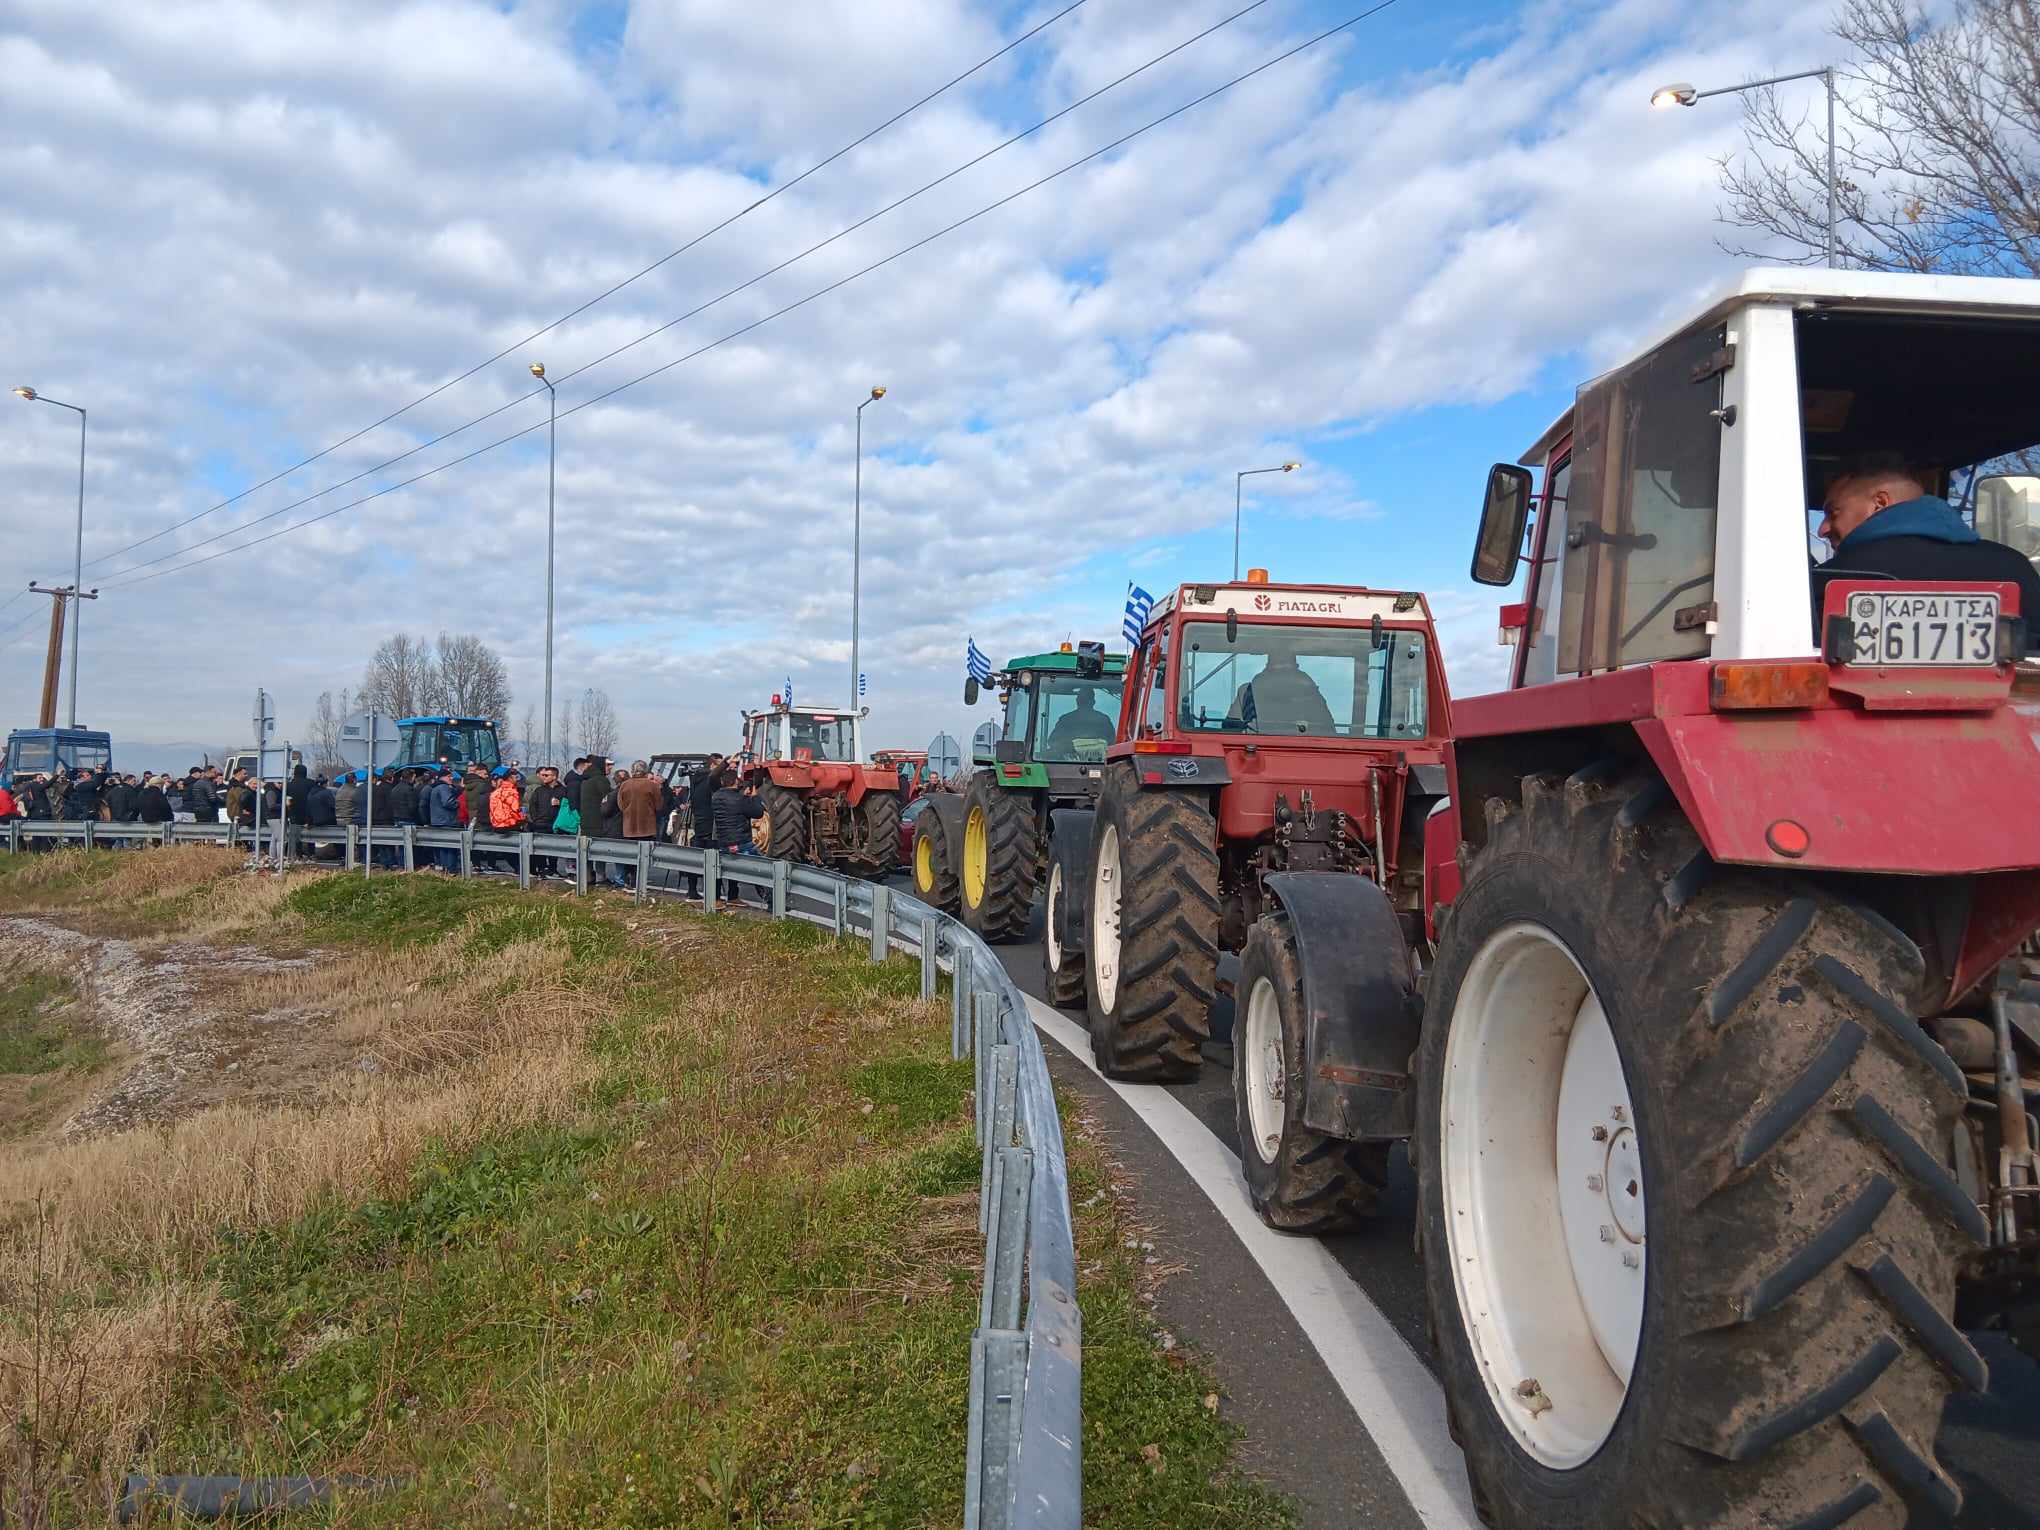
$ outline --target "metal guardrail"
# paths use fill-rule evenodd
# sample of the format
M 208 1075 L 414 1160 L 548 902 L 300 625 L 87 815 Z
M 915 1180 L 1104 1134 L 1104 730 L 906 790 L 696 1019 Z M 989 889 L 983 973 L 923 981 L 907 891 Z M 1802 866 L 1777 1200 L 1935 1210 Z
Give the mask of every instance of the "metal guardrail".
M 534 860 L 573 861 L 575 892 L 585 895 L 597 867 L 632 871 L 637 900 L 677 899 L 716 909 L 720 882 L 763 892 L 773 918 L 796 919 L 866 941 L 873 961 L 895 951 L 920 960 L 922 998 L 935 998 L 939 972 L 952 974 L 952 1055 L 974 1058 L 977 1139 L 982 1152 L 980 1214 L 985 1263 L 978 1324 L 972 1340 L 964 1523 L 967 1530 L 1076 1530 L 1081 1522 L 1081 1332 L 1067 1167 L 1050 1074 L 1024 998 L 991 950 L 959 922 L 896 890 L 808 866 L 655 842 L 393 826 L 317 828 L 264 825 L 259 848 L 252 832 L 231 824 L 138 824 L 12 819 L 5 821 L 5 849 L 17 854 L 36 842 L 93 847 L 218 843 L 279 857 L 285 847 L 342 845 L 342 867 L 358 871 L 371 850 L 385 851 L 403 871 L 425 864 L 420 852 L 454 851 L 460 876 L 514 870 L 521 888 L 532 884 Z M 699 893 L 682 899 L 681 879 L 698 879 Z

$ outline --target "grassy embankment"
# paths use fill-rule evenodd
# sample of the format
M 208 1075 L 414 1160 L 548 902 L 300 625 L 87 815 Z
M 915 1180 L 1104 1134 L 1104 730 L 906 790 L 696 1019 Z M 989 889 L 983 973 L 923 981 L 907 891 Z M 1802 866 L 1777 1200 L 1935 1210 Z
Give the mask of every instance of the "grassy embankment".
M 912 964 L 872 965 L 814 931 L 420 877 L 308 877 L 283 890 L 201 850 L 40 857 L 0 869 L 0 914 L 25 912 L 158 945 L 191 940 L 322 956 L 313 966 L 234 976 L 217 1002 L 247 1015 L 314 1012 L 359 1054 L 299 1104 L 224 1103 L 168 1127 L 32 1148 L 0 1160 L 0 1478 L 17 1523 L 98 1523 L 123 1472 L 353 1473 L 402 1485 L 293 1520 L 354 1525 L 949 1525 L 960 1515 L 967 1364 L 979 1262 L 968 1065 L 949 1061 L 947 1005 L 920 1003 Z M 1087 1521 L 1103 1526 L 1280 1525 L 1284 1508 L 1228 1466 L 1230 1438 L 1209 1379 L 1180 1349 L 1164 1354 L 1142 1299 L 1151 1272 L 1109 1167 L 1077 1121 L 1067 1119 L 1083 1276 Z M 6 1053 L 41 1065 L 91 1045 L 87 1018 L 66 1032 L 60 992 L 16 971 L 5 976 Z

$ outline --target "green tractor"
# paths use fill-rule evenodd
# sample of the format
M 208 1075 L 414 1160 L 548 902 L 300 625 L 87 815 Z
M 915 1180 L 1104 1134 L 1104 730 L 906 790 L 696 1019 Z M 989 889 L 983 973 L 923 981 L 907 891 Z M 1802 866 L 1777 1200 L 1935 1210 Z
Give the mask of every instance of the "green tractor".
M 913 875 L 917 896 L 946 911 L 958 912 L 967 926 L 988 941 L 1011 941 L 1024 936 L 1043 871 L 1051 812 L 1061 808 L 1089 807 L 1102 777 L 1105 748 L 1117 731 L 1125 656 L 1105 653 L 1102 644 L 1086 642 L 1055 651 L 1015 658 L 989 680 L 1005 701 L 1004 725 L 988 753 L 979 745 L 965 790 L 932 792 L 915 819 Z M 975 706 L 981 689 L 975 679 L 966 683 L 965 703 Z

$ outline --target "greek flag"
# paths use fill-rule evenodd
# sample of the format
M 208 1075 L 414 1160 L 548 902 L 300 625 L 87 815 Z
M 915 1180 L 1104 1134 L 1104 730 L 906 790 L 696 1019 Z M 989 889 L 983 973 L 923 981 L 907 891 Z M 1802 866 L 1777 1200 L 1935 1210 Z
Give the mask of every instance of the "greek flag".
M 1154 603 L 1154 596 L 1137 585 L 1130 583 L 1122 630 L 1129 648 L 1137 647 L 1148 616 Z
M 990 659 L 975 643 L 974 638 L 969 638 L 967 642 L 966 664 L 968 675 L 982 686 L 990 683 L 992 671 Z
M 783 691 L 785 705 L 791 709 L 794 702 L 794 694 L 793 683 L 789 674 L 785 679 Z

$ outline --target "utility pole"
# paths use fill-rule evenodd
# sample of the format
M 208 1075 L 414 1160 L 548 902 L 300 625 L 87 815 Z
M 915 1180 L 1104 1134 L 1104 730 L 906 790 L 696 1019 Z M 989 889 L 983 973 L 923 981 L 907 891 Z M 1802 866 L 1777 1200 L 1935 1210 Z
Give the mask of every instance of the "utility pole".
M 65 627 L 66 601 L 73 599 L 97 599 L 97 589 L 81 594 L 74 586 L 60 587 L 45 587 L 32 580 L 28 587 L 31 592 L 46 595 L 53 601 L 50 633 L 38 722 L 38 727 L 47 729 L 55 726 L 57 692 L 62 663 L 62 645 Z M 74 710 L 69 725 L 76 727 Z

